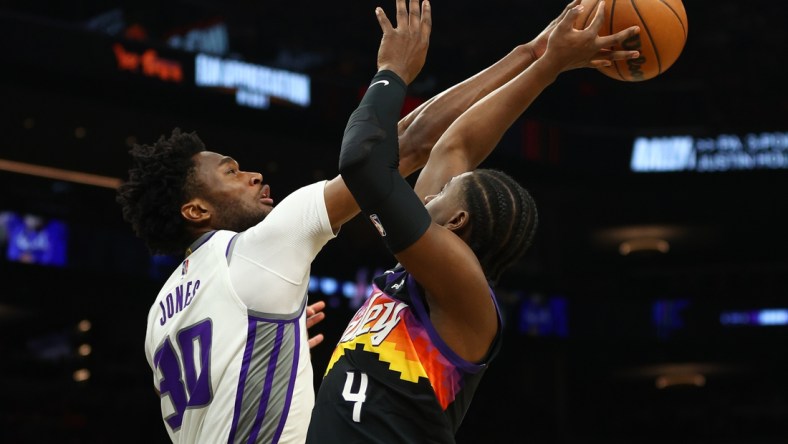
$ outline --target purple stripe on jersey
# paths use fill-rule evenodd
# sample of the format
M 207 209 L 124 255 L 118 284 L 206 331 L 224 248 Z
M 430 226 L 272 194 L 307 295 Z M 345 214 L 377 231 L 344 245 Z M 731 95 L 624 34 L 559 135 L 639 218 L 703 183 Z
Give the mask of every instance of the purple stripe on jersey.
M 411 301 L 416 314 L 430 338 L 432 342 L 445 358 L 456 367 L 465 373 L 477 373 L 483 369 L 486 365 L 472 363 L 462 358 L 458 355 L 449 347 L 445 343 L 435 329 L 426 310 L 416 283 L 412 276 L 406 278 Z
M 297 373 L 300 354 L 300 323 L 295 323 L 293 327 L 294 328 L 295 344 L 293 362 L 285 402 L 282 415 L 274 436 L 273 443 L 278 443 L 280 437 L 287 419 L 293 394 L 296 377 Z
M 226 251 L 225 254 L 226 258 L 229 254 L 231 249 L 231 247 L 233 244 L 233 242 L 238 235 L 239 234 L 235 234 L 230 240 L 227 245 Z
M 283 335 L 285 326 L 280 323 L 277 327 L 275 340 L 268 366 L 266 377 L 258 411 L 251 432 L 249 442 L 255 442 L 262 426 L 263 419 L 265 416 L 269 399 L 271 394 L 271 388 L 278 358 L 281 348 Z
M 255 341 L 257 321 L 249 317 L 248 322 L 247 341 L 244 353 L 237 390 L 233 419 L 230 433 L 228 443 L 232 444 L 236 435 L 238 423 L 240 415 L 245 385 Z

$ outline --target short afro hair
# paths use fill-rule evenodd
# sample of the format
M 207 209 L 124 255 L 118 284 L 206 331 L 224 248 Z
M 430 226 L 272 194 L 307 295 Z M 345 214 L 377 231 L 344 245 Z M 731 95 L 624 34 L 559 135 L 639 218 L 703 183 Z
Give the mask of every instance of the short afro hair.
M 128 180 L 117 189 L 116 200 L 121 206 L 124 220 L 130 223 L 136 235 L 144 241 L 151 254 L 171 254 L 182 253 L 191 241 L 186 230 L 186 222 L 180 214 L 181 204 L 192 197 L 198 186 L 194 178 L 195 163 L 192 156 L 205 150 L 205 145 L 195 133 L 186 133 L 175 127 L 169 139 L 162 135 L 157 142 L 151 145 L 142 145 L 136 144 L 128 151 L 132 158 L 132 164 L 128 172 Z

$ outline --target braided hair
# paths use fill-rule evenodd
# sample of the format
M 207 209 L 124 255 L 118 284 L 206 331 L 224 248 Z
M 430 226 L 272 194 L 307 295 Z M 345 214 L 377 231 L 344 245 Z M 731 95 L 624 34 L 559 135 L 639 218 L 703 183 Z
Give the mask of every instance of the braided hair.
M 130 178 L 117 189 L 116 200 L 121 206 L 124 220 L 130 223 L 136 235 L 143 240 L 152 254 L 173 254 L 182 252 L 191 241 L 186 230 L 186 223 L 180 213 L 181 204 L 189 199 L 200 189 L 194 175 L 195 167 L 193 155 L 206 150 L 204 144 L 195 133 L 183 133 L 179 128 L 175 128 L 168 140 L 162 135 L 154 145 L 134 145 L 128 153 L 132 156 L 132 165 L 128 172 Z
M 467 243 L 476 255 L 488 279 L 493 283 L 497 282 L 504 271 L 525 253 L 532 243 L 538 223 L 538 215 L 535 203 L 531 195 L 523 187 L 507 174 L 497 170 L 487 169 L 478 169 L 463 182 L 463 190 L 470 217 L 471 232 Z

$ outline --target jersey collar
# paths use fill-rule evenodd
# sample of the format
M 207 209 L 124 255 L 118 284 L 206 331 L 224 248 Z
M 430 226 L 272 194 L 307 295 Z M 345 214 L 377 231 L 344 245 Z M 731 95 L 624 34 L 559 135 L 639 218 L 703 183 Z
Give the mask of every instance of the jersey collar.
M 197 239 L 186 249 L 184 257 L 187 257 L 195 251 L 201 246 L 209 240 L 216 232 L 216 230 L 212 230 L 203 234 Z

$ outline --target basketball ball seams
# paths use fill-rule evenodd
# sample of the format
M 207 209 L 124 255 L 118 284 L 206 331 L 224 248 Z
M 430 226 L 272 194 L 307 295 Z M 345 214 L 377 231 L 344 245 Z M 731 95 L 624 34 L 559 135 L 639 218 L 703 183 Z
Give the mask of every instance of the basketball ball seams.
M 658 68 L 658 73 L 662 73 L 662 65 L 659 51 L 646 22 L 638 9 L 637 5 L 635 0 L 630 0 L 632 5 L 633 11 L 638 17 L 641 23 L 642 27 L 645 31 L 648 36 L 653 52 L 657 62 Z M 642 56 L 642 50 L 641 53 Z
M 616 4 L 617 0 L 612 0 L 610 9 L 609 20 L 609 26 L 608 35 L 612 35 L 613 33 L 614 16 Z M 626 80 L 623 74 L 622 74 L 620 66 L 622 62 L 617 60 L 613 65 L 620 80 Z M 611 47 L 610 50 L 613 51 L 615 50 L 615 47 Z
M 641 55 L 635 59 L 613 60 L 611 66 L 597 66 L 597 71 L 613 79 L 628 82 L 637 82 L 647 80 L 659 75 L 670 68 L 682 52 L 688 33 L 688 23 L 682 0 L 606 0 L 604 10 L 604 22 L 599 32 L 600 37 L 614 34 L 636 24 L 640 27 L 640 32 L 627 38 L 619 44 L 613 43 L 604 51 L 639 50 Z M 601 0 L 580 0 L 585 8 L 573 23 L 576 29 L 586 29 L 593 20 L 592 13 L 600 7 Z M 674 20 L 683 28 L 679 31 Z
M 609 25 L 608 34 L 606 35 L 611 35 L 615 32 L 613 32 L 614 14 L 617 0 L 612 0 L 610 9 L 609 20 Z M 613 49 L 612 46 L 611 49 Z
M 592 18 L 592 14 L 589 13 L 586 17 L 582 27 L 582 29 L 588 28 L 587 27 L 589 23 Z M 598 4 L 600 0 L 595 0 L 594 4 L 590 7 L 589 11 L 592 11 L 596 9 Z
M 679 22 L 682 28 L 684 34 L 685 40 L 687 37 L 688 33 L 680 14 L 666 1 L 664 0 L 660 0 L 660 2 L 668 8 L 675 16 Z

